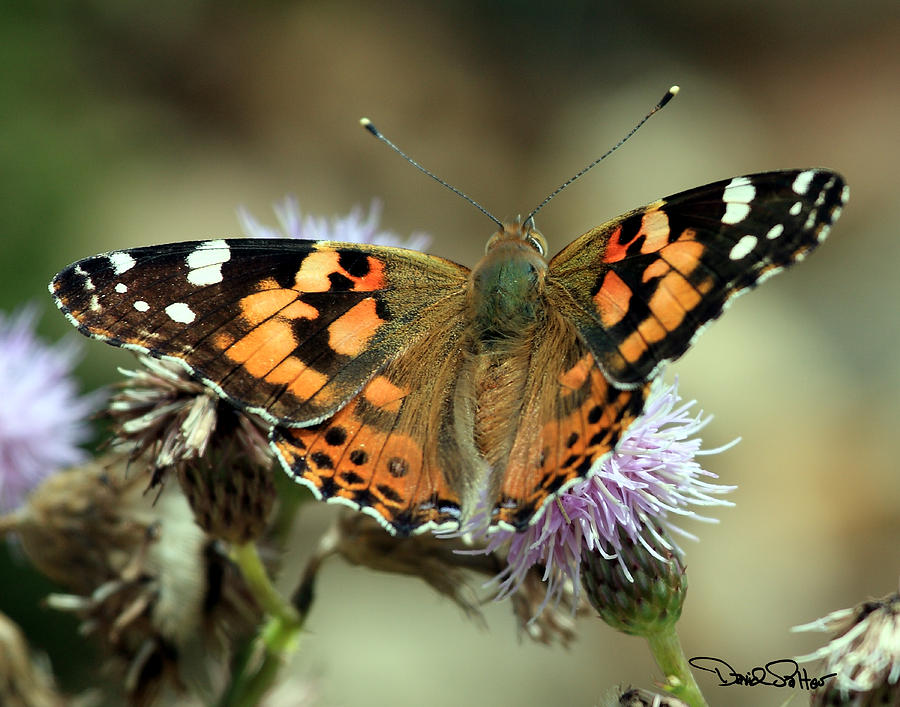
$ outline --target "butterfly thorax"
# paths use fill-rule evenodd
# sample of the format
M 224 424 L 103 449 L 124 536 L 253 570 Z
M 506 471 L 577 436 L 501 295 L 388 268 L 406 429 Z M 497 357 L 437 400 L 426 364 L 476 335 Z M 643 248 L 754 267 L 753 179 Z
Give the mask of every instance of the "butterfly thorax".
M 512 223 L 495 233 L 488 242 L 485 255 L 472 271 L 470 279 L 469 300 L 477 340 L 486 343 L 521 337 L 524 331 L 532 327 L 541 313 L 547 264 L 543 254 L 544 242 L 541 234 L 518 223 Z
M 534 343 L 543 333 L 546 315 L 545 286 L 547 263 L 543 255 L 544 243 L 541 235 L 514 222 L 496 233 L 488 242 L 486 254 L 471 273 L 468 295 L 473 329 L 467 375 L 473 408 L 472 438 L 479 453 L 494 478 L 487 483 L 490 493 L 498 492 L 500 475 L 507 465 L 521 418 Z

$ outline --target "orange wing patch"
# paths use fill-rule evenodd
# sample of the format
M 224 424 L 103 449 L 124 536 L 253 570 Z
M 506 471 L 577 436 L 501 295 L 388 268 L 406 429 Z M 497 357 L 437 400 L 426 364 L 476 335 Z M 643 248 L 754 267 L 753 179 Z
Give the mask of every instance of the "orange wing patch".
M 555 417 L 546 421 L 540 430 L 539 447 L 529 458 L 528 468 L 508 468 L 501 490 L 501 498 L 496 519 L 519 529 L 524 528 L 543 505 L 570 482 L 585 477 L 599 460 L 612 451 L 622 435 L 642 411 L 650 383 L 633 390 L 619 390 L 612 387 L 587 353 L 568 371 L 561 374 L 557 394 Z M 580 388 L 573 390 L 563 383 L 577 377 L 588 359 L 592 362 L 589 374 Z
M 328 327 L 329 339 L 329 345 L 334 352 L 340 355 L 351 356 L 357 356 L 366 348 L 377 331 L 385 322 L 376 312 L 377 304 L 374 298 L 368 297 L 361 301 L 336 320 Z
M 374 414 L 368 408 L 370 399 L 381 397 L 381 391 L 370 393 L 365 389 L 360 395 L 328 421 L 309 428 L 277 428 L 272 432 L 275 448 L 292 476 L 309 487 L 321 498 L 337 500 L 366 511 L 390 525 L 394 532 L 405 535 L 427 524 L 439 525 L 459 520 L 460 498 L 447 484 L 446 475 L 428 461 L 423 439 L 393 431 L 373 422 L 380 414 L 396 421 L 397 413 L 391 414 L 391 409 L 401 407 L 393 402 Z M 373 381 L 376 388 L 382 384 Z
M 348 279 L 351 284 L 348 289 L 353 291 L 368 292 L 383 289 L 388 285 L 384 264 L 381 260 L 371 256 L 355 254 L 353 265 L 344 261 L 348 257 L 346 252 L 330 250 L 323 245 L 322 249 L 311 253 L 304 259 L 295 276 L 294 289 L 304 292 L 327 292 L 334 288 L 333 276 L 338 275 Z

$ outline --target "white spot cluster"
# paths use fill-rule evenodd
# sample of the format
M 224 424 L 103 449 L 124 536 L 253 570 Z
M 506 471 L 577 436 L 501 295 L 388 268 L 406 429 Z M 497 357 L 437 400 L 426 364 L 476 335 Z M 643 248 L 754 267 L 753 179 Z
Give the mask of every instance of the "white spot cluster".
M 817 218 L 817 209 L 812 209 L 809 214 L 805 223 L 803 227 L 805 229 L 811 229 L 815 225 Z
M 726 210 L 721 219 L 722 223 L 733 225 L 742 222 L 750 213 L 750 202 L 755 198 L 756 190 L 748 177 L 734 177 L 723 190 L 723 200 L 726 205 Z
M 120 282 L 116 284 L 114 289 L 118 293 L 122 294 L 128 291 L 127 286 L 123 283 Z
M 107 256 L 111 264 L 116 275 L 119 275 L 129 270 L 135 266 L 136 261 L 129 253 L 119 251 L 110 253 Z
M 149 310 L 149 305 L 146 301 L 140 300 L 136 300 L 133 305 L 134 309 L 140 312 L 145 312 Z
M 805 195 L 808 191 L 812 180 L 818 172 L 815 170 L 807 170 L 799 173 L 796 177 L 792 185 L 792 190 L 799 195 Z
M 167 306 L 164 311 L 169 317 L 169 318 L 178 323 L 187 324 L 193 322 L 196 317 L 195 313 L 190 308 L 186 303 L 178 302 Z
M 731 260 L 739 260 L 745 257 L 756 247 L 758 240 L 756 236 L 749 234 L 747 234 L 737 241 L 728 254 Z
M 203 242 L 186 257 L 186 264 L 189 270 L 187 277 L 189 283 L 198 287 L 211 285 L 221 282 L 223 278 L 222 269 L 222 264 L 229 261 L 231 256 L 228 244 L 222 239 Z
M 849 186 L 845 185 L 842 189 L 841 194 L 841 206 L 835 206 L 832 211 L 832 221 L 836 221 L 839 217 L 842 211 L 842 206 L 846 204 L 849 198 Z

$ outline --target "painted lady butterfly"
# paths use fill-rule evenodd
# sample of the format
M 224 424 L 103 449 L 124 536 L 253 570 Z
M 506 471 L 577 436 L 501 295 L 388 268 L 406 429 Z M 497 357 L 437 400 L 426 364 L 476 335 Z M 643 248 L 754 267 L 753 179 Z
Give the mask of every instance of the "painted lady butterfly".
M 664 363 L 680 357 L 707 323 L 718 316 L 733 297 L 807 255 L 825 236 L 847 198 L 847 188 L 839 175 L 819 168 L 746 175 L 690 190 L 630 212 L 589 231 L 547 261 L 545 240 L 530 221 L 504 225 L 488 240 L 486 256 L 471 270 L 442 258 L 399 248 L 331 242 L 243 239 L 198 241 L 122 250 L 81 260 L 59 273 L 49 286 L 58 306 L 84 334 L 117 346 L 178 362 L 224 398 L 272 423 L 271 444 L 286 471 L 322 498 L 351 505 L 375 516 L 392 532 L 403 534 L 465 522 L 486 501 L 492 509 L 492 522 L 521 530 L 534 520 L 545 501 L 587 472 L 613 449 L 625 429 L 641 414 L 650 381 Z

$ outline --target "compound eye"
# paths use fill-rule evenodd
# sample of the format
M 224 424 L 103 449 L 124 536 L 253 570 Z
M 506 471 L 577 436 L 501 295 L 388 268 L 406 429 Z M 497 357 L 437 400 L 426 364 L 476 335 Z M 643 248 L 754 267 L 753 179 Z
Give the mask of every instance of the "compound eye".
M 526 240 L 541 256 L 545 256 L 547 247 L 545 239 L 541 235 L 533 231 L 526 236 Z

